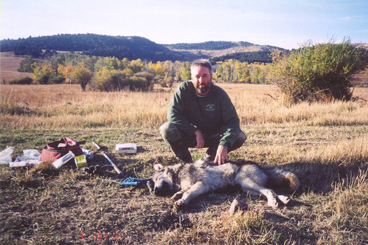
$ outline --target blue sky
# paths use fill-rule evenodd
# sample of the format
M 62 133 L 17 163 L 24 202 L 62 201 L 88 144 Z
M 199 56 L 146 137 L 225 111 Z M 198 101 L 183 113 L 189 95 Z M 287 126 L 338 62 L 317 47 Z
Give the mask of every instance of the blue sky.
M 209 41 L 246 41 L 257 44 L 276 46 L 289 49 L 298 48 L 310 39 L 314 44 L 331 40 L 340 41 L 345 37 L 350 39 L 352 43 L 368 43 L 368 0 L 222 0 L 75 0 L 0 0 L 0 39 L 14 39 L 39 36 L 61 34 L 91 33 L 118 36 L 141 36 L 161 44 L 184 43 L 193 43 Z

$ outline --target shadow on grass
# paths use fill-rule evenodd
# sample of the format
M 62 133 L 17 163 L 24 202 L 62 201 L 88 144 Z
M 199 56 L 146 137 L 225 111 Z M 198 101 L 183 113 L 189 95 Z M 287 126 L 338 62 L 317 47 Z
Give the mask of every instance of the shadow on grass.
M 327 193 L 333 190 L 333 184 L 344 179 L 354 177 L 359 175 L 359 171 L 363 170 L 367 170 L 368 166 L 363 164 L 356 163 L 356 164 L 345 165 L 341 163 L 337 163 L 305 162 L 295 162 L 277 166 L 281 169 L 293 172 L 295 174 L 298 176 L 300 183 L 300 189 L 294 194 L 299 195 L 303 193 L 313 192 L 319 194 Z

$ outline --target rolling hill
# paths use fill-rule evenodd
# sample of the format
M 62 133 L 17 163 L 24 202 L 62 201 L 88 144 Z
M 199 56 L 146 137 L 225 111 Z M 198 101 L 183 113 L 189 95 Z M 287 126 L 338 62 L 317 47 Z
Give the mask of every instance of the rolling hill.
M 168 60 L 175 61 L 191 61 L 198 58 L 205 58 L 212 59 L 216 57 L 213 61 L 221 61 L 227 59 L 241 56 L 246 61 L 251 62 L 269 62 L 269 59 L 265 59 L 267 53 L 272 49 L 282 49 L 277 47 L 256 45 L 248 42 L 238 42 L 212 41 L 200 43 L 159 44 L 142 37 L 134 36 L 112 36 L 92 34 L 57 34 L 59 35 L 36 37 L 20 38 L 16 40 L 7 39 L 0 41 L 0 48 L 1 52 L 13 52 L 17 55 L 31 55 L 37 58 L 42 52 L 42 50 L 50 50 L 76 52 L 88 55 L 103 56 L 113 56 L 120 59 L 127 58 L 131 60 L 140 58 L 141 59 L 155 62 Z M 248 60 L 247 57 L 253 57 Z

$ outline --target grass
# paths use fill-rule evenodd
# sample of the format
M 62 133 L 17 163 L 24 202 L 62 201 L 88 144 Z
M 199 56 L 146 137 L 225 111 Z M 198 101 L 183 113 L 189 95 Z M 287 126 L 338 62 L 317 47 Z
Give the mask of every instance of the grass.
M 152 196 L 147 188 L 119 188 L 120 179 L 102 156 L 98 153 L 89 164 L 103 166 L 102 175 L 91 175 L 77 170 L 71 165 L 65 166 L 58 171 L 45 164 L 37 168 L 11 168 L 0 165 L 0 224 L 0 244 L 94 244 L 107 243 L 134 244 L 366 244 L 368 229 L 368 196 L 367 192 L 368 140 L 368 88 L 356 88 L 354 92 L 364 99 L 351 102 L 334 102 L 330 104 L 308 104 L 288 105 L 273 99 L 278 97 L 277 90 L 269 85 L 248 85 L 220 84 L 229 94 L 237 108 L 243 131 L 249 136 L 244 146 L 230 154 L 230 158 L 253 160 L 264 166 L 276 166 L 293 171 L 300 179 L 302 188 L 292 195 L 292 205 L 275 210 L 267 207 L 265 199 L 251 197 L 241 192 L 215 193 L 200 197 L 181 213 L 188 215 L 191 225 L 183 228 L 179 223 L 179 214 L 172 211 L 171 199 Z M 148 93 L 120 92 L 114 93 L 92 92 L 82 93 L 78 85 L 1 85 L 0 114 L 0 149 L 10 146 L 16 147 L 13 157 L 21 155 L 24 149 L 42 149 L 47 143 L 65 136 L 78 140 L 86 140 L 85 148 L 95 150 L 92 140 L 108 147 L 111 159 L 129 176 L 141 178 L 150 178 L 153 163 L 174 164 L 176 160 L 169 147 L 162 141 L 157 128 L 166 120 L 167 107 L 173 91 L 156 91 Z M 112 149 L 116 143 L 137 142 L 139 153 L 132 155 L 113 154 Z M 229 215 L 230 204 L 235 197 L 247 203 L 250 210 Z M 205 150 L 190 149 L 195 159 L 203 156 Z
M 22 55 L 16 55 L 15 56 L 13 52 L 1 52 L 0 55 L 0 82 L 7 81 L 21 77 L 27 77 L 27 76 L 33 79 L 34 77 L 32 73 L 18 72 L 18 69 L 20 65 L 20 62 L 28 56 Z

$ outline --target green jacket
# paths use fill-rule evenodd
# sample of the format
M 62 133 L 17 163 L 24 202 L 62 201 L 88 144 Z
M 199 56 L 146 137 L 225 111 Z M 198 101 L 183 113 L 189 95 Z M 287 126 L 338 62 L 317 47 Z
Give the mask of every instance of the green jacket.
M 176 125 L 178 129 L 187 134 L 192 135 L 198 129 L 205 134 L 210 134 L 220 132 L 224 135 L 223 136 L 220 141 L 220 145 L 231 147 L 235 141 L 240 131 L 240 122 L 235 108 L 226 92 L 221 88 L 213 84 L 211 86 L 209 93 L 203 97 L 198 96 L 191 81 L 185 81 L 180 84 L 176 90 L 172 99 L 169 105 L 169 109 L 167 117 L 168 121 Z

